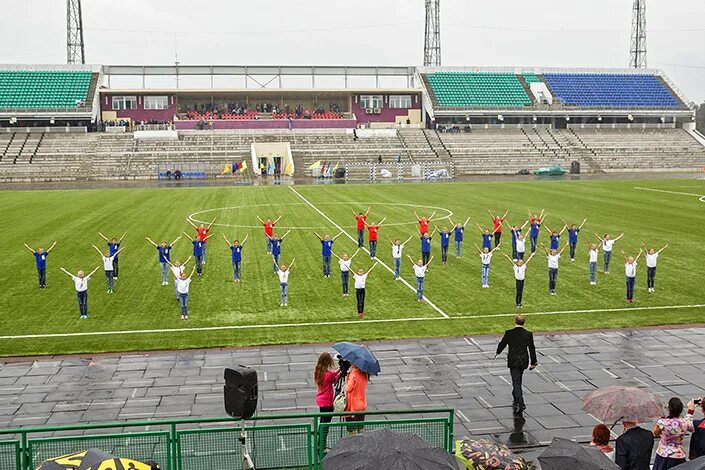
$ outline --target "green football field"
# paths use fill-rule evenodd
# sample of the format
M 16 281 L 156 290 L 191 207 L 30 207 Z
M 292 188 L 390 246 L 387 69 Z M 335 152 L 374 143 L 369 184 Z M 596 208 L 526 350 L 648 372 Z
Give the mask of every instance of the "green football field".
M 561 229 L 560 218 L 575 223 L 587 217 L 575 263 L 570 263 L 566 251 L 560 265 L 557 296 L 548 296 L 546 257 L 537 255 L 528 268 L 522 313 L 528 315 L 528 326 L 537 331 L 622 327 L 701 322 L 705 311 L 703 232 L 705 215 L 705 181 L 696 180 L 596 180 L 483 183 L 299 186 L 19 191 L 0 191 L 0 355 L 21 355 L 211 347 L 498 333 L 511 325 L 514 313 L 514 278 L 509 262 L 499 255 L 493 258 L 489 289 L 480 288 L 480 259 L 472 244 L 481 242 L 475 223 L 492 226 L 487 209 L 500 213 L 509 210 L 508 220 L 523 225 L 528 210 L 549 212 L 544 225 Z M 414 211 L 428 215 L 435 210 L 439 227 L 470 217 L 461 259 L 450 254 L 448 266 L 441 266 L 439 236 L 433 240 L 435 259 L 425 281 L 428 303 L 417 303 L 414 291 L 380 264 L 368 279 L 366 317 L 357 319 L 354 293 L 343 299 L 336 262 L 331 279 L 322 278 L 320 244 L 313 232 L 333 234 L 346 230 L 333 247 L 338 254 L 355 252 L 355 221 L 350 210 L 363 210 L 370 206 L 370 222 L 388 218 L 380 231 L 379 263 L 393 266 L 388 238 L 417 237 Z M 187 217 L 207 221 L 215 218 L 204 275 L 191 283 L 189 322 L 181 321 L 172 286 L 161 286 L 156 250 L 145 238 L 173 240 L 184 231 L 194 234 Z M 80 321 L 73 282 L 58 269 L 87 271 L 103 264 L 91 244 L 106 246 L 97 231 L 111 237 L 127 232 L 120 257 L 120 274 L 115 293 L 107 294 L 102 269 L 89 282 L 89 319 Z M 279 280 L 274 274 L 257 217 L 282 217 L 276 232 L 292 231 L 283 244 L 282 263 L 297 258 L 289 280 L 289 307 L 279 307 Z M 647 293 L 645 260 L 639 265 L 634 305 L 625 302 L 625 278 L 620 249 L 635 255 L 643 241 L 658 248 L 667 243 L 671 244 L 659 260 L 655 293 Z M 616 244 L 611 275 L 598 274 L 598 286 L 589 286 L 587 242 L 595 239 L 594 232 L 626 235 Z M 47 247 L 54 239 L 59 242 L 48 258 L 47 289 L 38 290 L 34 258 L 22 245 Z M 249 237 L 243 252 L 243 283 L 233 284 L 229 250 L 221 234 L 231 239 Z M 175 247 L 171 260 L 187 258 L 193 247 L 184 237 Z M 368 269 L 373 263 L 361 250 L 352 266 Z M 402 268 L 403 278 L 413 285 L 413 271 L 406 259 Z M 417 238 L 407 244 L 406 254 L 421 256 Z M 510 236 L 504 231 L 504 253 L 511 253 Z M 549 244 L 545 231 L 540 240 Z

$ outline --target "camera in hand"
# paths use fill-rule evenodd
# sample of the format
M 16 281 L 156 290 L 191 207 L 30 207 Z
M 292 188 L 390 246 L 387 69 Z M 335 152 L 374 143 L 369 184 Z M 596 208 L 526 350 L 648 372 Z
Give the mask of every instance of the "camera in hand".
M 701 398 L 697 398 L 693 400 L 693 403 L 696 405 L 700 405 L 702 404 L 702 400 L 704 399 Z

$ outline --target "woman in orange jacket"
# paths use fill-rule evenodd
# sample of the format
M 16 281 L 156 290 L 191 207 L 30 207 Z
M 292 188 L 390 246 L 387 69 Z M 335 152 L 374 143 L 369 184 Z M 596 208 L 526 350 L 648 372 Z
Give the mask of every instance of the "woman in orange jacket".
M 362 371 L 354 365 L 352 365 L 345 381 L 346 405 L 346 411 L 361 412 L 367 411 L 366 391 L 369 380 L 369 374 Z M 346 421 L 364 421 L 365 414 L 346 416 Z M 359 433 L 363 430 L 363 426 L 349 426 L 347 431 L 351 434 Z

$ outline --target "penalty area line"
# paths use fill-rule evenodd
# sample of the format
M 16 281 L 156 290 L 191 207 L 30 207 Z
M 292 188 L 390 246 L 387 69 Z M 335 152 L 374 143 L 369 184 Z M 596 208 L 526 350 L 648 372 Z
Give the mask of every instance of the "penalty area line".
M 95 336 L 104 336 L 130 334 L 170 333 L 260 329 L 273 328 L 294 328 L 324 326 L 378 324 L 393 323 L 480 319 L 510 317 L 516 316 L 518 312 L 506 313 L 471 315 L 465 315 L 441 318 L 437 317 L 419 317 L 384 319 L 350 320 L 271 324 L 249 325 L 232 325 L 204 327 L 170 328 L 159 329 L 125 330 L 64 333 L 31 334 L 21 335 L 6 335 L 0 336 L 1 340 Z M 676 309 L 686 309 L 705 308 L 705 304 L 693 304 L 689 305 L 656 306 L 574 310 L 525 313 L 525 317 L 601 313 L 611 313 Z
M 691 196 L 698 197 L 700 202 L 705 202 L 705 195 L 693 193 L 676 191 L 665 190 L 643 187 L 634 187 L 634 189 L 638 190 L 656 192 L 669 194 Z
M 349 239 L 355 243 L 358 241 L 339 225 L 302 195 L 297 190 L 290 186 L 289 189 L 295 193 L 298 197 L 340 231 L 346 235 Z M 445 318 L 449 318 L 449 316 L 435 304 L 424 295 L 423 299 L 428 305 Z M 391 273 L 394 274 L 394 270 L 381 260 L 375 257 L 375 261 L 385 268 Z M 402 283 L 414 292 L 416 292 L 416 288 L 403 278 L 399 278 Z M 369 250 L 363 247 L 362 249 L 369 254 Z

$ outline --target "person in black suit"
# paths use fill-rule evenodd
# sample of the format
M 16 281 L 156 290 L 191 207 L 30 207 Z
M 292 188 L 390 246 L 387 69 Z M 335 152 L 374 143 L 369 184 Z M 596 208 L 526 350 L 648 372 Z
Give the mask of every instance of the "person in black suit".
M 649 470 L 654 442 L 654 437 L 651 431 L 641 428 L 636 423 L 624 421 L 623 424 L 625 431 L 617 438 L 615 446 L 615 463 L 623 470 Z
M 509 369 L 512 380 L 513 411 L 515 415 L 521 415 L 526 408 L 523 397 L 522 382 L 524 372 L 527 368 L 532 369 L 538 365 L 533 337 L 532 333 L 524 328 L 525 320 L 524 315 L 518 315 L 515 319 L 515 328 L 506 331 L 497 348 L 496 355 L 501 354 L 504 349 L 508 346 L 507 364 Z

